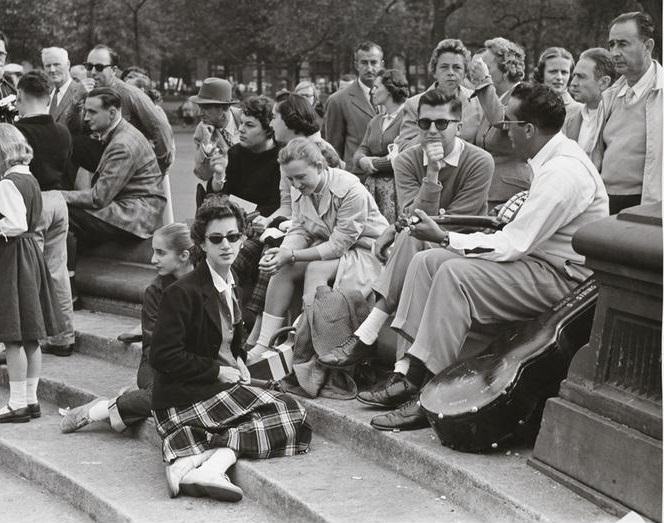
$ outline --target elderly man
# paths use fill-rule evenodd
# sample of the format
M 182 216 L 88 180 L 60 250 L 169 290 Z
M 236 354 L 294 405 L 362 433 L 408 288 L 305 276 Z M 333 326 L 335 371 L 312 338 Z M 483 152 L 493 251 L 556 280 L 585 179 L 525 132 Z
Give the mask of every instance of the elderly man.
M 371 423 L 378 430 L 413 429 L 428 425 L 416 401 L 418 392 L 428 379 L 459 360 L 461 349 L 473 322 L 492 324 L 523 320 L 534 317 L 553 305 L 592 273 L 583 264 L 585 259 L 572 249 L 571 238 L 579 228 L 608 215 L 608 196 L 598 172 L 588 157 L 577 144 L 560 133 L 566 112 L 561 97 L 548 87 L 541 84 L 522 83 L 513 88 L 506 112 L 506 124 L 517 155 L 531 164 L 533 177 L 529 195 L 513 221 L 494 234 L 479 233 L 465 234 L 442 229 L 422 211 L 416 211 L 422 223 L 411 226 L 411 235 L 424 241 L 439 243 L 444 248 L 430 249 L 416 254 L 408 268 L 401 296 L 392 326 L 409 345 L 403 364 L 402 374 L 391 376 L 386 383 L 359 395 L 358 399 L 371 405 L 390 408 L 402 404 L 396 411 L 374 417 Z
M 89 77 L 81 82 L 89 90 L 99 87 L 109 87 L 115 90 L 121 98 L 123 118 L 142 133 L 153 146 L 161 172 L 165 173 L 173 161 L 175 148 L 174 138 L 172 129 L 163 112 L 158 110 L 154 104 L 146 94 L 138 88 L 120 80 L 116 75 L 118 63 L 118 56 L 110 47 L 103 45 L 97 45 L 89 52 L 85 66 L 88 71 Z
M 457 136 L 462 127 L 462 102 L 455 95 L 445 95 L 439 90 L 426 91 L 418 100 L 417 121 L 419 132 L 419 143 L 400 154 L 393 162 L 397 188 L 398 201 L 402 203 L 405 213 L 418 209 L 428 214 L 438 214 L 441 207 L 451 214 L 481 215 L 486 213 L 487 196 L 494 168 L 494 161 L 489 153 L 461 139 Z M 331 367 L 344 367 L 361 361 L 370 351 L 389 315 L 396 310 L 402 291 L 406 272 L 410 263 L 417 252 L 439 246 L 408 235 L 407 229 L 398 234 L 392 225 L 376 240 L 376 254 L 385 262 L 384 250 L 394 241 L 395 245 L 380 276 L 374 286 L 376 294 L 376 303 L 369 315 L 353 335 L 338 347 L 320 358 L 320 362 Z
M 462 101 L 463 125 L 460 135 L 463 139 L 472 143 L 475 139 L 482 115 L 482 110 L 477 98 L 470 98 L 474 92 L 462 85 L 469 65 L 470 54 L 462 42 L 456 39 L 445 39 L 440 41 L 433 51 L 429 64 L 429 71 L 436 81 L 428 90 L 438 90 L 447 96 L 455 95 Z M 395 142 L 399 151 L 403 151 L 412 145 L 416 144 L 418 136 L 417 121 L 417 115 L 418 101 L 422 94 L 418 94 L 408 99 L 404 105 L 403 116 L 400 133 Z
M 576 141 L 587 154 L 591 156 L 595 145 L 601 122 L 601 116 L 599 106 L 602 99 L 602 93 L 610 87 L 617 77 L 614 64 L 610 54 L 605 48 L 591 48 L 581 54 L 573 72 L 569 92 L 576 101 L 583 104 L 580 110 L 568 115 L 563 126 L 562 131 L 566 136 Z
M 353 155 L 361 143 L 369 122 L 377 113 L 372 98 L 372 89 L 378 73 L 383 67 L 383 52 L 380 46 L 372 42 L 363 42 L 357 46 L 354 53 L 355 65 L 359 78 L 349 86 L 334 93 L 328 100 L 323 122 L 324 134 L 325 139 L 333 146 L 346 165 L 346 169 L 357 174 L 363 173 L 353 162 Z
M 136 241 L 148 238 L 161 224 L 161 217 L 165 204 L 165 198 L 161 186 L 162 178 L 152 146 L 139 131 L 122 117 L 122 100 L 120 94 L 111 88 L 104 87 L 94 89 L 88 93 L 85 103 L 85 119 L 91 130 L 99 135 L 105 147 L 92 181 L 92 187 L 88 189 L 62 192 L 69 208 L 70 230 L 77 242 L 70 242 L 69 266 L 72 271 L 75 266 L 75 249 L 78 242 L 93 245 L 108 241 Z
M 647 13 L 633 12 L 620 15 L 611 24 L 609 34 L 609 48 L 616 70 L 620 77 L 613 86 L 604 92 L 602 106 L 604 120 L 599 140 L 593 154 L 595 165 L 601 165 L 600 171 L 609 193 L 610 213 L 614 214 L 625 208 L 640 204 L 661 201 L 662 169 L 662 92 L 664 76 L 662 66 L 652 59 L 655 32 L 652 19 Z
M 53 281 L 58 306 L 65 320 L 65 328 L 64 332 L 41 343 L 43 352 L 67 357 L 72 353 L 74 342 L 73 309 L 67 262 L 68 211 L 65 201 L 60 193 L 71 153 L 71 135 L 65 126 L 55 122 L 53 116 L 49 113 L 50 91 L 49 79 L 43 71 L 29 71 L 19 80 L 17 106 L 20 118 L 15 125 L 24 134 L 34 153 L 30 166 L 30 171 L 38 181 L 42 192 L 43 209 L 36 230 L 38 241 L 43 250 L 46 263 Z
M 200 180 L 207 181 L 212 179 L 215 172 L 215 166 L 218 165 L 227 163 L 227 152 L 229 148 L 239 142 L 239 131 L 241 124 L 241 111 L 233 105 L 239 104 L 239 100 L 233 99 L 231 83 L 224 79 L 212 77 L 204 80 L 198 94 L 188 99 L 199 106 L 202 117 L 194 133 L 195 154 L 194 159 L 194 173 Z M 222 171 L 221 167 L 217 167 L 218 172 Z
M 55 47 L 43 48 L 41 53 L 42 65 L 50 80 L 53 89 L 50 95 L 49 104 L 49 112 L 55 121 L 66 125 L 72 134 L 78 134 L 82 133 L 79 109 L 86 94 L 85 88 L 79 83 L 73 81 L 69 73 L 70 63 L 66 49 Z

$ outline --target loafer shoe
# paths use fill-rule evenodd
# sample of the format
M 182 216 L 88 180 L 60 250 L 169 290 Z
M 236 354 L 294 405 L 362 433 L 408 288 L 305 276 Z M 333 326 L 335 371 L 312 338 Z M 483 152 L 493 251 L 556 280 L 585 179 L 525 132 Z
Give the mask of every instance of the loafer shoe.
M 7 404 L 8 413 L 0 414 L 0 423 L 24 423 L 30 421 L 30 412 L 27 406 L 22 408 L 17 409 L 13 409 Z
M 371 352 L 371 347 L 362 342 L 357 336 L 353 334 L 336 347 L 329 352 L 319 357 L 318 360 L 323 366 L 334 368 L 341 368 L 350 366 L 360 362 L 367 358 Z
M 389 431 L 397 429 L 400 430 L 414 430 L 428 427 L 429 425 L 424 412 L 421 408 L 417 398 L 413 398 L 396 410 L 380 415 L 374 417 L 371 421 L 371 426 L 379 430 Z
M 392 373 L 385 382 L 377 385 L 369 390 L 358 393 L 357 400 L 364 404 L 377 407 L 393 409 L 416 396 L 420 390 L 403 375 L 399 373 Z
M 74 348 L 74 344 L 66 345 L 65 346 L 57 345 L 46 344 L 41 346 L 42 353 L 49 354 L 57 356 L 64 357 L 70 356 L 73 352 Z
M 34 419 L 41 417 L 40 403 L 35 403 L 33 404 L 29 404 L 27 405 L 30 415 L 31 418 Z
M 62 433 L 72 433 L 89 424 L 93 421 L 90 417 L 89 414 L 91 407 L 100 401 L 109 401 L 105 398 L 97 398 L 81 406 L 73 408 L 74 409 L 69 408 L 65 411 L 63 419 L 61 420 L 60 427 Z
M 129 343 L 140 342 L 142 341 L 143 337 L 142 333 L 134 332 L 136 333 L 125 333 L 121 334 L 117 337 L 118 341 L 129 344 Z
M 188 473 L 180 482 L 180 489 L 182 493 L 189 496 L 198 497 L 206 496 L 221 501 L 236 502 L 241 500 L 243 496 L 243 492 L 241 488 L 231 482 L 229 476 L 211 472 L 204 467 L 200 467 Z
M 185 476 L 190 473 L 202 464 L 213 452 L 208 451 L 200 454 L 178 458 L 170 464 L 166 466 L 166 478 L 170 497 L 173 498 L 179 496 L 182 481 Z

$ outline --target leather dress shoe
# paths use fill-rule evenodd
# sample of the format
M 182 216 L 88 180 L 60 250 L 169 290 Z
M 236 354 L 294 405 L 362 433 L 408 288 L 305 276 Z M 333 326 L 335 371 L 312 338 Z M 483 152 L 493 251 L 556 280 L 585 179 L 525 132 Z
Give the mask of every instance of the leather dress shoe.
M 57 345 L 45 344 L 41 346 L 42 354 L 50 354 L 62 357 L 66 357 L 70 356 L 73 352 L 74 348 L 74 344 L 66 345 Z
M 395 408 L 414 397 L 418 394 L 419 389 L 406 378 L 403 374 L 397 373 L 392 373 L 385 382 L 379 384 L 369 390 L 358 393 L 357 400 L 364 404 L 372 406 L 387 408 Z
M 0 423 L 22 423 L 30 421 L 30 412 L 27 406 L 22 408 L 17 409 L 13 409 L 7 404 L 8 413 L 0 414 Z
M 362 342 L 355 334 L 353 334 L 336 347 L 329 352 L 319 357 L 318 360 L 323 366 L 334 368 L 341 368 L 350 366 L 360 362 L 366 358 L 371 352 L 371 347 Z
M 141 342 L 143 338 L 142 332 L 125 333 L 121 334 L 117 337 L 118 341 L 125 343 L 130 343 Z
M 27 405 L 30 415 L 31 418 L 34 419 L 41 417 L 40 403 L 35 403 L 33 404 L 29 404 Z
M 402 405 L 399 409 L 383 414 L 374 417 L 371 421 L 371 426 L 379 430 L 389 431 L 397 429 L 400 430 L 414 430 L 428 427 L 429 425 L 424 412 L 421 408 L 417 397 L 415 397 Z

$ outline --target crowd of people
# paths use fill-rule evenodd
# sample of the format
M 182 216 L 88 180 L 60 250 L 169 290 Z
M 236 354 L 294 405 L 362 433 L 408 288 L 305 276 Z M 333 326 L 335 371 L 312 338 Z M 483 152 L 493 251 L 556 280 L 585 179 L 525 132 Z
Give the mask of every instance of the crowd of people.
M 80 250 L 111 242 L 123 246 L 151 239 L 157 276 L 144 293 L 141 334 L 143 353 L 135 388 L 66 411 L 61 431 L 70 432 L 104 419 L 118 432 L 151 416 L 163 441 L 162 452 L 170 495 L 207 495 L 222 500 L 241 500 L 242 492 L 225 474 L 238 457 L 288 456 L 308 451 L 311 433 L 304 408 L 290 394 L 258 387 L 251 375 L 252 365 L 269 353 L 275 333 L 316 302 L 321 285 L 340 292 L 360 291 L 370 310 L 353 334 L 313 362 L 326 370 L 352 369 L 361 363 L 373 364 L 378 336 L 388 324 L 399 335 L 393 371 L 356 394 L 360 403 L 385 410 L 370 422 L 377 430 L 418 429 L 428 425 L 416 399 L 425 382 L 463 357 L 462 348 L 473 324 L 497 324 L 532 318 L 556 303 L 592 274 L 572 247 L 572 237 L 579 228 L 628 207 L 661 201 L 662 145 L 662 67 L 652 58 L 655 30 L 650 15 L 636 12 L 619 15 L 608 27 L 608 48 L 588 48 L 576 59 L 563 47 L 551 47 L 542 52 L 531 80 L 525 82 L 526 56 L 521 46 L 502 37 L 489 39 L 473 56 L 459 39 L 442 39 L 433 50 L 428 68 L 434 81 L 425 92 L 412 96 L 405 73 L 384 67 L 383 49 L 375 42 L 359 43 L 354 54 L 357 77 L 322 103 L 312 82 L 304 81 L 275 98 L 251 96 L 239 103 L 229 80 L 208 77 L 190 102 L 199 107 L 201 119 L 195 130 L 193 174 L 200 180 L 193 224 L 173 223 L 168 176 L 175 152 L 173 132 L 143 70 L 133 66 L 120 73 L 118 57 L 109 46 L 95 45 L 75 80 L 66 50 L 54 46 L 42 50 L 42 69 L 25 73 L 16 84 L 2 80 L 1 98 L 15 94 L 18 114 L 0 125 L 0 290 L 5 297 L 0 318 L 0 341 L 5 344 L 11 398 L 0 411 L 0 423 L 26 422 L 41 415 L 37 395 L 42 352 L 66 357 L 73 351 L 76 259 Z M 441 226 L 432 217 L 498 214 L 504 204 L 521 203 L 501 231 L 471 231 L 465 225 Z M 9 49 L 8 39 L 0 31 L 0 73 Z M 248 214 L 232 198 L 256 207 Z M 339 321 L 331 312 L 318 322 Z

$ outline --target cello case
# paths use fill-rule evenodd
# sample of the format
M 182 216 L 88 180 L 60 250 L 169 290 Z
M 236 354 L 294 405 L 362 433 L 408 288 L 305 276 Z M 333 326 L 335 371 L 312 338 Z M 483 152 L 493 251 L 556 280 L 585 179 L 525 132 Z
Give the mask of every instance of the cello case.
M 479 452 L 495 448 L 513 439 L 531 436 L 537 432 L 546 399 L 557 394 L 561 382 L 565 377 L 574 353 L 589 341 L 598 289 L 592 276 L 581 284 L 569 295 L 535 319 L 509 327 L 479 355 L 462 360 L 439 373 L 423 389 L 420 396 L 420 404 L 443 445 L 460 451 Z

